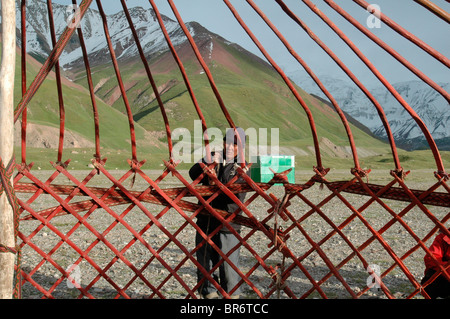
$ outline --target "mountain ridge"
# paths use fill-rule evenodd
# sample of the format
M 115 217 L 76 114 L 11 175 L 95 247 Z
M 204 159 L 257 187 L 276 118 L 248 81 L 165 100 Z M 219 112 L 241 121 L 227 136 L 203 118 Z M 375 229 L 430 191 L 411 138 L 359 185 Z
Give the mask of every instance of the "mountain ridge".
M 450 145 L 444 141 L 450 139 L 450 117 L 448 113 L 449 103 L 437 92 L 425 83 L 418 80 L 409 80 L 391 84 L 421 118 L 442 150 L 450 150 Z M 343 110 L 353 118 L 360 122 L 379 138 L 386 140 L 387 136 L 376 109 L 368 98 L 353 83 L 327 75 L 318 76 Z M 370 92 L 383 108 L 393 133 L 397 146 L 409 150 L 424 149 L 429 147 L 423 134 L 416 122 L 387 89 L 381 85 L 370 88 Z M 307 92 L 328 100 L 312 79 L 306 76 L 297 74 L 290 74 L 297 84 L 303 87 Z M 450 83 L 439 83 L 445 90 L 450 91 Z
M 217 34 L 212 33 L 196 22 L 188 22 L 188 27 L 214 79 L 231 117 L 236 124 L 245 128 L 280 128 L 280 150 L 283 154 L 299 155 L 305 165 L 314 165 L 314 150 L 312 146 L 311 131 L 305 112 L 277 72 L 267 62 Z M 143 134 L 163 144 L 167 142 L 164 125 L 154 93 L 151 87 L 139 56 L 133 53 L 132 36 L 130 31 L 119 30 L 118 26 L 127 26 L 119 18 L 124 19 L 123 14 L 115 14 L 116 20 L 107 16 L 114 48 L 120 47 L 117 56 L 128 99 L 132 108 L 134 120 L 142 128 L 146 130 Z M 160 93 L 172 130 L 179 128 L 188 128 L 193 133 L 193 121 L 198 118 L 189 94 L 172 55 L 166 48 L 158 47 L 146 52 L 146 57 Z M 172 29 L 171 40 L 176 35 L 174 44 L 186 70 L 200 107 L 204 114 L 208 127 L 216 127 L 223 130 L 229 126 L 222 113 L 216 97 L 213 93 L 209 81 L 180 28 L 176 22 L 177 27 Z M 344 128 L 336 112 L 326 104 L 297 87 L 298 92 L 311 110 L 316 121 L 316 126 L 322 154 L 332 160 L 338 158 L 351 162 L 351 153 Z M 125 109 L 107 48 L 91 45 L 89 59 L 91 68 L 96 97 L 100 100 L 124 114 Z M 376 140 L 366 132 L 352 126 L 360 158 L 380 156 L 389 152 L 387 144 Z M 70 62 L 62 55 L 64 73 L 75 84 L 87 87 L 85 71 L 82 64 Z M 150 38 L 159 43 L 165 42 L 160 31 L 158 40 L 151 34 L 152 26 L 148 25 L 145 30 L 136 22 L 141 37 L 149 36 L 145 43 L 151 44 Z M 70 46 L 65 54 L 70 54 L 74 58 L 76 50 L 81 57 L 81 49 L 77 48 L 78 37 L 75 35 L 70 41 Z M 131 8 L 130 12 L 134 17 L 142 14 L 143 20 L 155 22 L 153 16 L 140 9 Z M 103 34 L 103 25 L 99 30 L 83 30 L 86 39 L 90 33 L 94 38 Z M 40 53 L 35 47 L 31 46 L 41 61 L 46 58 L 44 50 Z M 85 26 L 96 26 L 98 22 L 83 19 Z M 96 11 L 88 12 L 89 16 L 100 19 Z M 66 17 L 60 14 L 55 14 L 60 20 Z M 53 6 L 55 11 L 65 8 Z M 160 156 L 161 152 L 153 152 L 154 156 Z M 36 15 L 45 16 L 45 10 Z M 46 4 L 37 0 L 34 4 Z M 49 32 L 42 29 L 39 34 Z
M 26 8 L 27 28 L 27 52 L 39 60 L 45 59 L 51 51 L 51 42 L 46 2 L 39 0 L 27 2 Z M 103 26 L 99 11 L 89 8 L 82 19 L 81 24 L 87 50 L 91 63 L 104 62 L 101 58 L 107 50 L 106 40 L 104 36 Z M 165 42 L 159 37 L 152 37 L 153 33 L 160 30 L 152 9 L 145 10 L 141 7 L 134 7 L 129 10 L 131 17 L 140 19 L 134 26 L 142 38 L 142 45 L 147 54 L 155 52 L 151 48 L 164 48 Z M 125 27 L 125 16 L 123 11 L 107 16 L 107 22 L 111 37 L 114 41 L 116 53 L 119 59 L 136 53 L 137 49 L 133 46 L 132 36 L 128 32 L 123 32 Z M 77 35 L 74 34 L 59 59 L 62 69 L 68 69 L 81 62 L 82 56 L 81 50 L 77 44 Z M 68 24 L 67 21 L 71 15 L 70 6 L 52 3 L 56 38 L 60 36 Z M 164 23 L 175 44 L 178 44 L 174 33 L 179 32 L 179 27 L 177 23 L 163 15 Z M 21 18 L 16 20 L 17 28 L 17 40 L 20 47 Z M 20 18 L 20 4 L 16 0 L 16 15 Z M 95 57 L 100 57 L 100 61 L 96 61 Z

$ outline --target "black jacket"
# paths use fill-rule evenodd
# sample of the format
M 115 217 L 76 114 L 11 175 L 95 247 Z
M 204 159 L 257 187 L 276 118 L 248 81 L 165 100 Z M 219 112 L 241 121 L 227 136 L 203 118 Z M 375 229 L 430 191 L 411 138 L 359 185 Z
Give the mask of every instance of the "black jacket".
M 239 206 L 230 198 L 225 193 L 221 193 L 209 204 L 214 208 L 226 211 L 229 213 L 235 212 Z M 225 185 L 237 174 L 235 162 L 230 162 L 225 164 L 219 163 L 216 168 L 218 173 L 217 176 L 219 181 Z M 209 220 L 210 216 L 202 215 L 198 214 L 197 217 L 197 224 L 205 231 L 211 232 L 222 223 L 213 217 Z M 199 163 L 195 163 L 188 172 L 192 180 L 194 180 L 203 173 L 203 170 Z M 205 173 L 205 175 L 199 184 L 206 185 L 210 185 L 208 176 Z M 246 193 L 237 193 L 236 196 L 242 203 L 245 199 Z M 240 229 L 240 225 L 233 223 L 229 223 L 234 229 L 238 230 Z M 240 176 L 234 183 L 243 183 L 244 179 Z M 221 231 L 225 232 L 229 232 L 225 225 Z M 206 164 L 205 158 L 201 161 Z M 205 196 L 205 200 L 209 199 Z M 239 212 L 240 215 L 243 212 Z M 212 156 L 214 156 L 213 152 Z

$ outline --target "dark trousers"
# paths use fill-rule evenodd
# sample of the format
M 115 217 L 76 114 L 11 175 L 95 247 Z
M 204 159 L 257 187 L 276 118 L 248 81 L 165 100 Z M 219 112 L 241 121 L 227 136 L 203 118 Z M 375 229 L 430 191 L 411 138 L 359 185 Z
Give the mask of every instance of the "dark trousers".
M 436 278 L 433 282 L 426 287 L 424 289 L 426 293 L 431 297 L 429 298 L 435 299 L 439 297 L 442 298 L 450 298 L 450 283 L 442 274 Z M 421 284 L 423 284 L 436 272 L 433 270 L 429 270 L 424 277 L 421 282 Z
M 198 249 L 196 254 L 197 260 L 202 267 L 208 272 L 222 259 L 218 252 L 210 245 L 208 243 L 204 242 L 202 246 Z M 227 293 L 236 286 L 236 285 L 241 279 L 237 272 L 224 260 L 219 267 L 219 284 Z M 211 238 L 215 245 L 226 255 L 234 247 L 239 244 L 239 240 L 234 235 L 230 233 L 220 231 Z M 206 278 L 200 286 L 198 290 L 201 295 L 207 295 L 217 291 L 213 284 Z M 232 254 L 228 256 L 229 260 L 239 269 L 240 265 L 239 261 L 240 251 L 240 245 Z M 197 231 L 196 238 L 196 245 L 199 245 L 204 239 Z M 204 276 L 200 270 L 200 269 L 197 269 L 197 273 L 198 283 Z M 240 288 L 237 288 L 233 293 L 234 296 L 240 294 Z M 208 235 L 207 229 L 200 228 Z M 210 229 L 211 233 L 215 229 Z M 217 279 L 217 276 L 212 277 Z

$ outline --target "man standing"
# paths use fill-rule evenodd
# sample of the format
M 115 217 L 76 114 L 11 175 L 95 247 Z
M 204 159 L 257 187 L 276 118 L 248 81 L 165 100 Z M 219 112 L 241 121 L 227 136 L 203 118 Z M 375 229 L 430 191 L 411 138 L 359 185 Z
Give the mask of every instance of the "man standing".
M 228 183 L 237 173 L 236 166 L 244 161 L 243 156 L 245 148 L 245 133 L 242 128 L 237 128 L 228 130 L 224 139 L 224 148 L 222 152 L 215 152 L 211 153 L 213 161 L 217 163 L 216 170 L 217 177 L 220 182 L 224 184 Z M 220 231 L 211 238 L 215 245 L 225 254 L 239 244 L 239 240 L 218 220 L 211 215 L 197 215 L 197 224 L 202 231 L 207 235 L 213 232 L 219 227 L 221 227 Z M 219 267 L 219 282 L 221 286 L 226 292 L 230 292 L 240 280 L 238 273 L 224 260 Z M 197 260 L 208 273 L 212 267 L 218 263 L 221 257 L 217 251 L 208 243 L 204 243 L 197 252 Z M 238 205 L 230 198 L 225 194 L 221 193 L 210 203 L 213 208 L 222 210 L 232 213 L 238 209 Z M 202 298 L 211 299 L 219 297 L 213 284 L 205 279 L 199 288 L 199 292 Z M 193 181 L 204 172 L 199 162 L 190 168 L 189 175 Z M 227 258 L 239 269 L 240 246 Z M 206 174 L 200 183 L 204 185 L 212 185 L 213 183 Z M 197 231 L 196 238 L 196 245 L 199 245 L 204 239 Z M 246 193 L 239 193 L 235 195 L 242 203 L 245 199 Z M 231 298 L 239 298 L 240 288 L 236 288 Z M 240 230 L 240 225 L 231 222 L 230 224 L 239 234 Z M 202 279 L 203 275 L 199 269 L 197 271 L 198 282 Z M 243 178 L 239 177 L 235 183 L 243 183 Z M 207 164 L 204 158 L 203 163 Z

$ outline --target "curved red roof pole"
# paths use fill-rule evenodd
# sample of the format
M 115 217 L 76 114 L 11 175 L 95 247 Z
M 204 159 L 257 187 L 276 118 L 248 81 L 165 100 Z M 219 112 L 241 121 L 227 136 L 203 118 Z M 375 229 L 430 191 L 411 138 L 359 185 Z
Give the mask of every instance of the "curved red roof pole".
M 57 61 L 71 37 L 76 28 L 74 27 L 67 26 L 61 35 L 58 41 L 45 62 L 29 87 L 14 111 L 14 122 L 16 122 L 27 105 L 47 76 L 55 65 Z M 84 0 L 79 4 L 80 12 L 80 21 L 84 15 L 92 2 L 92 0 Z
M 200 108 L 199 104 L 189 80 L 186 70 L 180 58 L 175 49 L 168 32 L 165 26 L 161 15 L 154 1 L 153 0 L 149 0 L 149 2 L 155 12 L 156 18 L 166 41 L 174 59 L 177 64 L 189 94 L 192 102 L 201 122 L 202 126 L 202 131 L 204 135 L 205 144 L 206 152 L 206 158 L 208 162 L 211 162 L 211 154 L 209 144 L 209 140 L 207 132 L 207 126 L 206 121 L 202 112 Z
M 366 36 L 373 41 L 378 45 L 422 80 L 439 93 L 450 103 L 450 94 L 447 92 L 439 85 L 432 80 L 426 75 L 417 68 L 410 62 L 398 53 L 398 52 L 388 45 L 378 37 L 367 29 L 353 17 L 340 7 L 332 0 L 324 0 L 326 3 L 342 16 L 353 25 Z
M 173 154 L 173 145 L 171 135 L 171 131 L 168 119 L 161 97 L 154 79 L 144 53 L 131 17 L 125 1 L 126 0 L 120 0 L 127 20 L 138 50 L 140 57 L 142 61 L 149 80 L 158 103 L 165 125 L 167 139 L 168 141 L 169 157 L 172 158 Z
M 111 40 L 109 32 L 105 13 L 100 0 L 96 0 L 99 11 L 103 22 L 103 26 L 105 34 L 113 65 L 121 93 L 126 109 L 127 114 L 130 128 L 131 146 L 132 156 L 132 160 L 135 164 L 137 161 L 136 140 L 135 133 L 133 115 L 130 106 L 119 68 L 116 56 Z
M 386 117 L 385 113 L 382 107 L 379 103 L 370 92 L 362 83 L 341 60 L 337 56 L 323 41 L 318 38 L 316 34 L 300 19 L 280 0 L 276 0 L 284 12 L 304 30 L 338 65 L 350 78 L 363 92 L 367 97 L 375 106 L 385 129 L 388 139 L 390 143 L 391 150 L 394 160 L 395 165 L 397 170 L 401 170 L 401 165 L 399 159 L 397 150 L 395 145 L 395 141 L 389 124 Z
M 421 129 L 429 145 L 434 156 L 437 168 L 439 172 L 445 172 L 440 153 L 434 140 L 422 119 L 420 117 L 408 104 L 404 99 L 365 56 L 359 49 L 338 27 L 309 0 L 302 0 L 305 4 L 325 22 L 357 55 L 388 90 L 412 117 Z
M 379 19 L 385 23 L 395 31 L 413 43 L 442 63 L 448 67 L 450 67 L 450 60 L 433 48 L 408 31 L 386 16 L 386 15 L 379 11 L 364 0 L 352 0 L 357 4 L 371 13 L 376 15 Z
M 307 115 L 309 122 L 312 134 L 316 156 L 317 166 L 319 170 L 323 169 L 319 145 L 315 123 L 311 112 L 309 108 L 299 94 L 290 80 L 276 63 L 271 57 L 247 26 L 244 22 L 240 17 L 238 13 L 232 5 L 228 0 L 224 0 L 224 1 L 237 20 L 255 44 L 270 63 L 277 71 L 283 79 L 305 111 Z
M 286 39 L 281 33 L 260 9 L 256 5 L 252 0 L 247 0 L 247 2 L 258 14 L 272 30 L 282 42 L 293 57 L 298 61 L 319 87 L 322 91 L 328 98 L 334 107 L 340 118 L 345 128 L 349 141 L 352 153 L 355 166 L 357 170 L 361 169 L 358 157 L 357 150 L 351 130 L 349 124 L 345 115 L 343 111 L 342 111 L 334 97 L 328 91 L 320 80 L 306 63 L 297 53 L 291 46 Z

